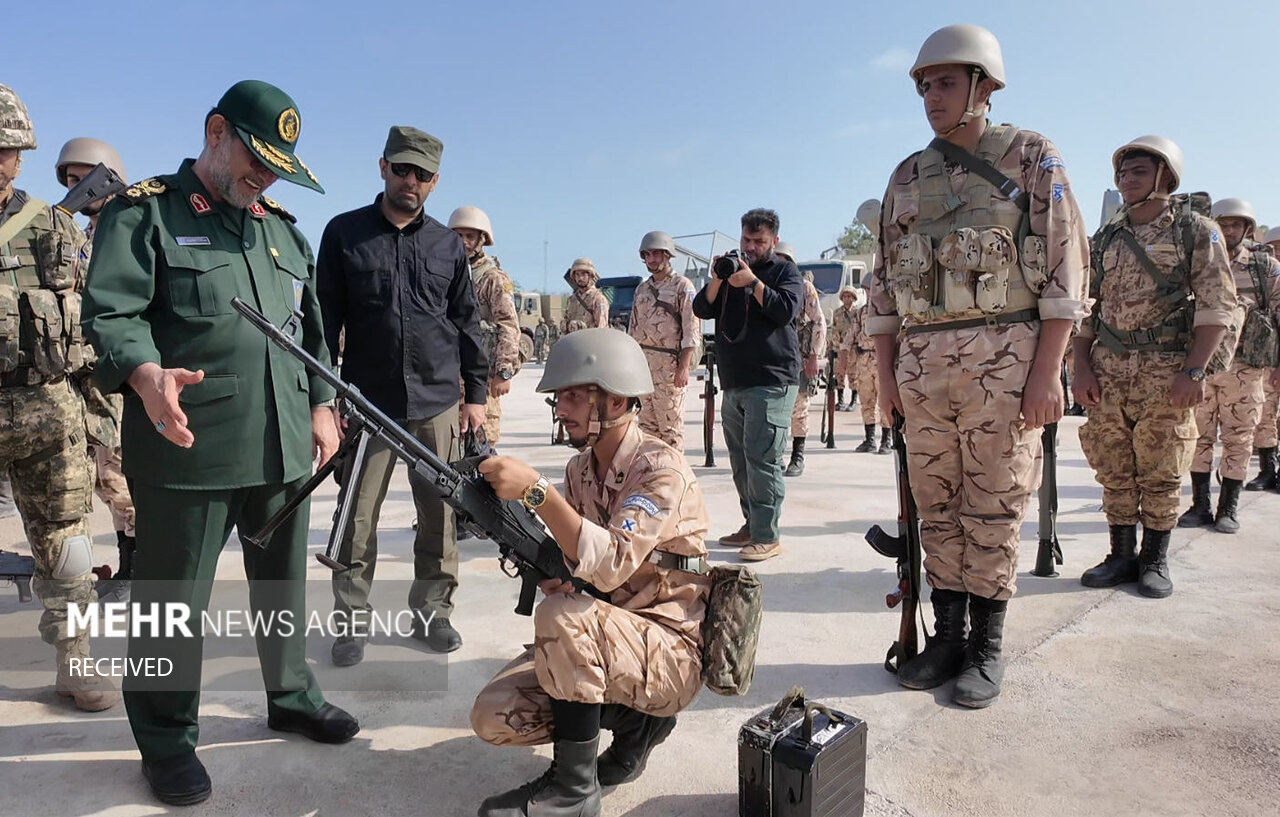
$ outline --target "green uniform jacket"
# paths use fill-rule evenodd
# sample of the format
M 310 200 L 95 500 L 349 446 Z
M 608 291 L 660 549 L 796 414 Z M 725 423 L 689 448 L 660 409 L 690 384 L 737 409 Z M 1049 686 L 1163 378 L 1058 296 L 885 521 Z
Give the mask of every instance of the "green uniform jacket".
M 94 373 L 104 392 L 123 391 L 126 395 L 122 429 L 123 467 L 128 478 L 156 487 L 190 489 L 227 489 L 293 481 L 310 473 L 312 445 L 310 407 L 334 398 L 334 390 L 265 338 L 231 307 L 233 295 L 253 305 L 276 325 L 283 325 L 295 308 L 303 315 L 294 337 L 312 355 L 328 364 L 319 306 L 314 289 L 314 263 L 310 248 L 288 214 L 267 198 L 245 211 L 215 202 L 193 171 L 189 158 L 174 175 L 153 178 L 132 187 L 105 206 L 97 227 L 83 309 L 83 326 L 99 356 Z M 153 428 L 140 399 L 125 382 L 132 372 L 145 362 L 205 372 L 203 382 L 186 386 L 178 397 L 196 442 L 189 450 L 170 443 Z

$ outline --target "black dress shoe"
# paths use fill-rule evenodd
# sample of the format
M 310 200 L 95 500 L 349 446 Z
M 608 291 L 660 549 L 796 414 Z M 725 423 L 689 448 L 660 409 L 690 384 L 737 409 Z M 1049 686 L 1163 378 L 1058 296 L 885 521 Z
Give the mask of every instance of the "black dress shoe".
M 435 651 L 443 653 L 455 651 L 462 646 L 462 639 L 460 634 L 452 627 L 449 619 L 445 617 L 432 617 L 424 634 L 420 619 L 416 617 L 413 626 L 413 637 L 424 642 Z
M 336 744 L 345 743 L 355 736 L 359 730 L 358 720 L 342 709 L 326 702 L 315 713 L 305 714 L 290 710 L 269 710 L 268 725 L 271 730 L 300 733 L 317 742 Z
M 152 761 L 142 760 L 142 772 L 157 799 L 166 804 L 180 806 L 193 805 L 208 799 L 211 793 L 211 781 L 204 767 L 193 751 Z

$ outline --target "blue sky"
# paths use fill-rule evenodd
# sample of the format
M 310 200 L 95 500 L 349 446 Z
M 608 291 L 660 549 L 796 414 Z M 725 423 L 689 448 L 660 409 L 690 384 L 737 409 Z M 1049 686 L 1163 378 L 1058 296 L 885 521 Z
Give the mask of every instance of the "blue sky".
M 1188 157 L 1184 187 L 1252 200 L 1263 223 L 1280 224 L 1280 195 L 1274 153 L 1280 106 L 1270 95 L 1280 14 L 1275 3 L 1130 2 L 1055 4 L 1026 2 L 865 4 L 842 2 L 455 3 L 121 2 L 15 5 L 6 12 L 6 55 L 0 80 L 18 90 L 35 120 L 40 149 L 26 156 L 18 186 L 52 201 L 60 197 L 52 167 L 63 141 L 93 135 L 118 147 L 133 179 L 171 171 L 200 148 L 202 117 L 228 86 L 245 77 L 272 81 L 296 98 L 303 120 L 298 152 L 327 188 L 324 196 L 281 182 L 267 193 L 292 211 L 314 244 L 331 216 L 370 202 L 381 187 L 376 164 L 390 124 L 409 124 L 431 132 L 446 143 L 440 182 L 426 209 L 442 221 L 458 204 L 480 205 L 493 219 L 498 257 L 519 283 L 542 287 L 545 241 L 552 289 L 576 256 L 591 256 L 604 275 L 643 274 L 636 250 L 643 232 L 660 228 L 677 235 L 718 229 L 736 235 L 740 213 L 757 205 L 779 210 L 783 236 L 806 258 L 831 245 L 863 199 L 881 196 L 892 168 L 931 137 L 906 70 L 925 36 L 942 25 L 965 21 L 990 27 L 1002 42 L 1009 86 L 995 95 L 993 118 L 1042 132 L 1060 147 L 1089 228 L 1095 229 L 1114 147 L 1141 133 L 1157 132 L 1177 140 Z

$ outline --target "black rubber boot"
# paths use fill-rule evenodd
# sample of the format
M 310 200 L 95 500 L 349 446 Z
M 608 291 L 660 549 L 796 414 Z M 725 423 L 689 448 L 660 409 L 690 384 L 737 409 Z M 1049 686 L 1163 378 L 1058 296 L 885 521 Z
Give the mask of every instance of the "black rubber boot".
M 1152 531 L 1144 528 L 1143 542 L 1138 558 L 1140 574 L 1139 579 L 1139 592 L 1146 597 L 1155 598 L 1165 598 L 1171 595 L 1173 588 L 1167 564 L 1167 554 L 1171 536 L 1171 531 Z
M 788 477 L 795 477 L 804 474 L 805 458 L 804 450 L 806 437 L 797 437 L 793 439 L 793 446 L 790 461 L 784 473 Z
M 844 388 L 837 388 L 837 400 L 836 411 L 842 411 L 846 410 L 847 406 L 844 401 Z
M 881 437 L 878 451 L 875 453 L 882 454 L 893 454 L 893 443 L 891 437 L 891 429 L 888 427 L 881 427 Z
M 615 786 L 635 780 L 643 771 L 650 752 L 667 738 L 676 725 L 677 717 L 655 717 L 618 704 L 609 704 L 602 707 L 601 726 L 613 731 L 613 740 L 609 748 L 600 755 L 597 764 L 597 775 L 600 786 Z
M 1210 474 L 1206 472 L 1191 472 L 1191 477 L 1193 492 L 1193 505 L 1179 517 L 1177 525 L 1184 528 L 1209 526 L 1214 524 L 1215 516 L 1211 506 L 1210 487 Z
M 1274 447 L 1259 449 L 1258 455 L 1259 459 L 1259 475 L 1244 486 L 1244 490 L 1251 491 L 1258 491 L 1275 490 L 1278 482 L 1276 469 L 1277 461 L 1276 455 L 1278 450 Z
M 984 708 L 996 702 L 1000 694 L 1004 668 L 1002 657 L 1002 642 L 1003 628 L 1008 602 L 984 598 L 969 594 L 969 607 L 971 627 L 965 652 L 963 666 L 957 678 L 952 697 L 954 703 L 971 708 Z
M 865 440 L 853 450 L 857 453 L 865 453 L 869 452 L 874 453 L 877 451 L 876 434 L 876 424 L 869 424 L 865 426 Z
M 1112 525 L 1110 529 L 1110 540 L 1111 550 L 1102 563 L 1085 571 L 1081 578 L 1081 582 L 1085 587 L 1100 588 L 1112 587 L 1122 583 L 1138 581 L 1139 570 L 1136 552 L 1137 546 L 1137 525 Z
M 1217 532 L 1229 534 L 1236 534 L 1240 527 L 1237 515 L 1238 500 L 1243 486 L 1242 480 L 1224 478 L 1221 487 L 1218 506 L 1213 527 Z
M 933 589 L 931 595 L 935 616 L 935 633 L 927 641 L 923 651 L 900 667 L 897 676 L 899 684 L 910 689 L 930 689 L 940 685 L 953 678 L 960 672 L 966 648 L 965 616 L 968 594 L 962 591 Z
M 596 773 L 596 767 L 599 733 L 593 739 L 583 741 L 556 740 L 554 744 L 554 758 L 550 767 L 542 776 L 518 788 L 486 799 L 481 805 L 478 812 L 479 817 L 599 817 L 601 792 Z

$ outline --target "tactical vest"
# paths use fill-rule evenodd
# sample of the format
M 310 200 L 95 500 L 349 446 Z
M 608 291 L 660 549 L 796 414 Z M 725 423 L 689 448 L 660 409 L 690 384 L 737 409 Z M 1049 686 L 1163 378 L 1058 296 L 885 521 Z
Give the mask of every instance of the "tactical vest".
M 1280 361 L 1280 335 L 1270 309 L 1268 283 L 1271 273 L 1272 250 L 1270 246 L 1245 239 L 1245 248 L 1251 255 L 1247 265 L 1252 287 L 1238 289 L 1238 293 L 1253 295 L 1255 304 L 1249 307 L 1244 319 L 1236 356 L 1244 365 L 1259 368 L 1274 368 Z
M 954 192 L 942 152 L 930 146 L 917 156 L 919 212 L 910 232 L 888 248 L 887 280 L 900 314 L 909 320 L 908 333 L 1033 321 L 1038 319 L 1038 297 L 1048 280 L 1044 238 L 1030 234 L 1029 219 L 1017 200 L 1005 196 L 982 174 L 969 170 L 961 192 Z M 992 168 L 1007 153 L 1019 130 L 1010 125 L 988 126 L 973 155 Z
M 7 387 L 25 387 L 53 381 L 82 369 L 93 361 L 92 349 L 85 341 L 80 324 L 84 264 L 80 247 L 57 223 L 57 217 L 49 205 L 31 197 L 20 211 L 0 225 L 0 385 Z
M 678 358 L 680 351 L 679 343 L 683 338 L 683 316 L 680 310 L 674 303 L 661 300 L 658 294 L 658 287 L 653 278 L 650 277 L 640 284 L 640 288 L 647 287 L 652 291 L 654 307 L 659 311 L 666 313 L 674 321 L 677 339 L 677 348 L 668 348 L 644 344 L 640 344 L 641 348 L 651 351 L 670 354 Z M 674 278 L 674 272 L 670 274 Z
M 495 356 L 498 331 L 489 305 L 477 298 L 477 302 L 480 320 L 479 324 L 482 335 L 482 342 L 486 355 L 486 359 L 493 363 Z M 499 268 L 495 260 L 485 254 L 476 265 L 470 267 L 473 286 L 477 286 L 482 279 L 492 271 Z

